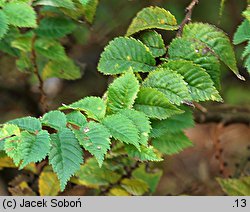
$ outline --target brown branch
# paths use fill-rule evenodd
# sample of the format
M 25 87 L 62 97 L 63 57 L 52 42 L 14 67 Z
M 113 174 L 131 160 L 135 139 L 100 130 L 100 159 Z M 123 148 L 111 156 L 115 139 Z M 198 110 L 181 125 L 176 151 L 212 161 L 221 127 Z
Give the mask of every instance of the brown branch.
M 196 4 L 198 4 L 199 0 L 192 0 L 188 7 L 186 9 L 186 15 L 184 19 L 181 24 L 180 23 L 179 29 L 176 36 L 179 37 L 182 35 L 183 29 L 185 25 L 191 21 L 191 18 L 193 10 Z
M 245 106 L 245 107 L 225 105 L 221 105 L 219 106 L 212 106 L 208 108 L 206 108 L 208 112 L 203 112 L 199 110 L 195 110 L 194 114 L 195 120 L 198 123 L 210 123 L 208 122 L 222 123 L 226 125 L 237 123 L 242 123 L 248 125 L 250 124 L 250 107 Z
M 39 72 L 38 66 L 37 63 L 37 58 L 34 46 L 35 44 L 36 39 L 36 35 L 34 35 L 32 39 L 32 44 L 31 49 L 32 47 L 31 54 L 31 61 L 33 65 L 34 70 L 33 70 L 35 75 L 37 76 L 39 83 L 40 99 L 41 108 L 44 114 L 45 113 L 48 111 L 47 97 L 46 94 L 44 90 L 44 82 Z

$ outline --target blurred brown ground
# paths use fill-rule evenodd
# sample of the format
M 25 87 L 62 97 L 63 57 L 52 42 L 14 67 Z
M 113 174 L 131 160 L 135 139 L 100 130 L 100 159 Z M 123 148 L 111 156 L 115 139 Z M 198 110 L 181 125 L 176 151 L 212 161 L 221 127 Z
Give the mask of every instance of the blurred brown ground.
M 163 165 L 164 171 L 164 175 L 158 188 L 157 194 L 162 195 L 177 195 L 181 194 L 196 195 L 221 195 L 223 194 L 215 179 L 217 177 L 239 177 L 240 174 L 250 174 L 250 164 L 249 160 L 250 156 L 250 127 L 242 124 L 233 124 L 222 128 L 217 124 L 213 123 L 211 124 L 201 124 L 192 129 L 187 130 L 186 133 L 193 142 L 195 146 L 185 150 L 181 153 L 170 157 L 166 157 Z

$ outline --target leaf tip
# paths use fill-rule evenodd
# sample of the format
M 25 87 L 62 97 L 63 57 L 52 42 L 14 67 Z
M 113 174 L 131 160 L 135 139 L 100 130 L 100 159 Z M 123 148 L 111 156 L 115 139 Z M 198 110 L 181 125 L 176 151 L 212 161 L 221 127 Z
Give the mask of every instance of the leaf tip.
M 238 74 L 236 74 L 237 78 L 243 81 L 247 81 L 246 80 L 242 75 Z

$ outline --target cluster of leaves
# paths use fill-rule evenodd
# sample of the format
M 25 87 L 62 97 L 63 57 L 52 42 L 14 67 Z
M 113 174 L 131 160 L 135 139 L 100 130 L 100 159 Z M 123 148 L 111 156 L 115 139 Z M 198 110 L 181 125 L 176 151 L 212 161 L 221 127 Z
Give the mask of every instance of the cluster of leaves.
M 85 164 L 81 166 L 79 171 L 76 172 L 75 176 L 71 178 L 70 182 L 74 184 L 87 187 L 94 191 L 92 194 L 98 195 L 103 194 L 114 196 L 140 195 L 153 193 L 156 189 L 159 181 L 162 175 L 162 171 L 158 169 L 149 167 L 144 164 L 138 165 L 135 166 L 133 159 L 126 158 L 123 156 L 118 156 L 115 161 L 114 158 L 107 158 L 103 164 L 104 165 L 100 168 L 97 162 L 93 157 L 86 160 Z M 46 166 L 41 173 L 37 169 L 35 164 L 33 162 L 24 168 L 26 172 L 32 173 L 32 176 L 36 176 L 38 180 L 37 190 L 29 186 L 33 184 L 34 179 L 28 177 L 24 174 L 19 175 L 8 184 L 10 185 L 9 190 L 12 195 L 25 195 L 33 196 L 38 194 L 42 196 L 55 196 L 60 194 L 60 183 L 57 176 L 54 172 L 51 166 Z M 0 168 L 14 168 L 16 167 L 12 160 L 7 155 L 0 153 Z
M 242 55 L 242 59 L 244 59 L 244 65 L 250 74 L 250 6 L 249 4 L 247 8 L 243 13 L 243 17 L 244 15 L 245 19 L 238 28 L 234 36 L 234 40 L 233 41 L 235 45 L 245 42 L 247 42 L 247 44 L 244 51 Z
M 79 67 L 75 64 L 73 60 L 68 57 L 63 46 L 60 41 L 60 39 L 73 32 L 77 27 L 82 17 L 84 17 L 87 22 L 92 23 L 96 9 L 98 4 L 98 0 L 15 0 L 9 1 L 5 0 L 0 0 L 0 50 L 17 58 L 16 63 L 17 68 L 28 73 L 32 73 L 38 70 L 43 80 L 52 77 L 56 77 L 71 80 L 76 79 L 81 77 L 81 73 Z
M 145 165 L 127 172 L 126 167 L 133 167 L 136 161 L 161 161 L 163 155 L 175 154 L 192 145 L 182 130 L 194 125 L 191 109 L 185 105 L 209 100 L 222 102 L 222 99 L 218 91 L 220 87 L 220 66 L 221 62 L 227 66 L 239 77 L 234 51 L 228 37 L 222 31 L 211 25 L 202 23 L 191 23 L 185 26 L 181 37 L 177 37 L 169 44 L 167 49 L 161 34 L 154 30 L 178 30 L 179 27 L 175 18 L 170 12 L 158 7 L 148 7 L 139 12 L 129 27 L 126 36 L 116 38 L 108 44 L 101 56 L 98 66 L 98 71 L 106 75 L 112 75 L 115 79 L 109 86 L 103 97 L 86 97 L 69 105 L 64 105 L 58 110 L 50 111 L 40 118 L 26 117 L 10 121 L 2 126 L 0 133 L 0 150 L 4 151 L 14 162 L 16 166 L 23 168 L 31 163 L 37 163 L 47 157 L 60 182 L 60 187 L 63 191 L 69 179 L 75 183 L 95 188 L 102 188 L 111 195 L 142 195 L 149 191 L 153 192 L 160 177 L 161 173 L 147 173 Z M 54 38 L 65 35 L 69 31 L 47 29 L 53 21 L 42 21 L 36 30 L 37 36 L 47 36 Z M 60 11 L 69 14 L 69 4 L 64 4 Z M 94 158 L 83 159 L 83 152 L 89 152 Z M 50 56 L 56 51 L 40 50 L 45 54 Z M 40 5 L 50 1 L 37 1 Z M 55 8 L 51 11 L 46 8 L 44 12 L 53 12 Z M 58 21 L 55 26 L 60 26 Z M 41 48 L 47 45 L 41 44 Z M 109 188 L 110 183 L 113 187 Z

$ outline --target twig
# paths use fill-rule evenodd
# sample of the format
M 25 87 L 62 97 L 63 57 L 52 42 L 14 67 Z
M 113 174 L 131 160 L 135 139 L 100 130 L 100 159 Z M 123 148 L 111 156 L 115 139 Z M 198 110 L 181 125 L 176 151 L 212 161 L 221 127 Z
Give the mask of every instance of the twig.
M 218 25 L 222 24 L 221 23 L 221 21 L 223 14 L 223 13 L 225 6 L 226 0 L 221 0 L 220 4 L 219 15 Z
M 186 15 L 184 19 L 181 24 L 180 23 L 179 29 L 176 36 L 179 37 L 182 35 L 183 29 L 185 25 L 191 21 L 191 18 L 193 10 L 195 5 L 198 4 L 199 0 L 192 0 L 188 7 L 186 9 Z
M 40 98 L 40 102 L 43 113 L 46 113 L 48 110 L 47 98 L 46 94 L 44 90 L 44 82 L 39 72 L 38 66 L 37 63 L 37 58 L 34 46 L 35 44 L 36 38 L 36 34 L 32 39 L 32 44 L 31 49 L 32 47 L 31 54 L 31 61 L 33 65 L 34 70 L 34 74 L 37 76 L 39 83 Z
M 203 113 L 207 113 L 208 112 L 206 108 L 200 104 L 196 102 L 193 103 L 195 107 L 196 108 L 202 112 Z

